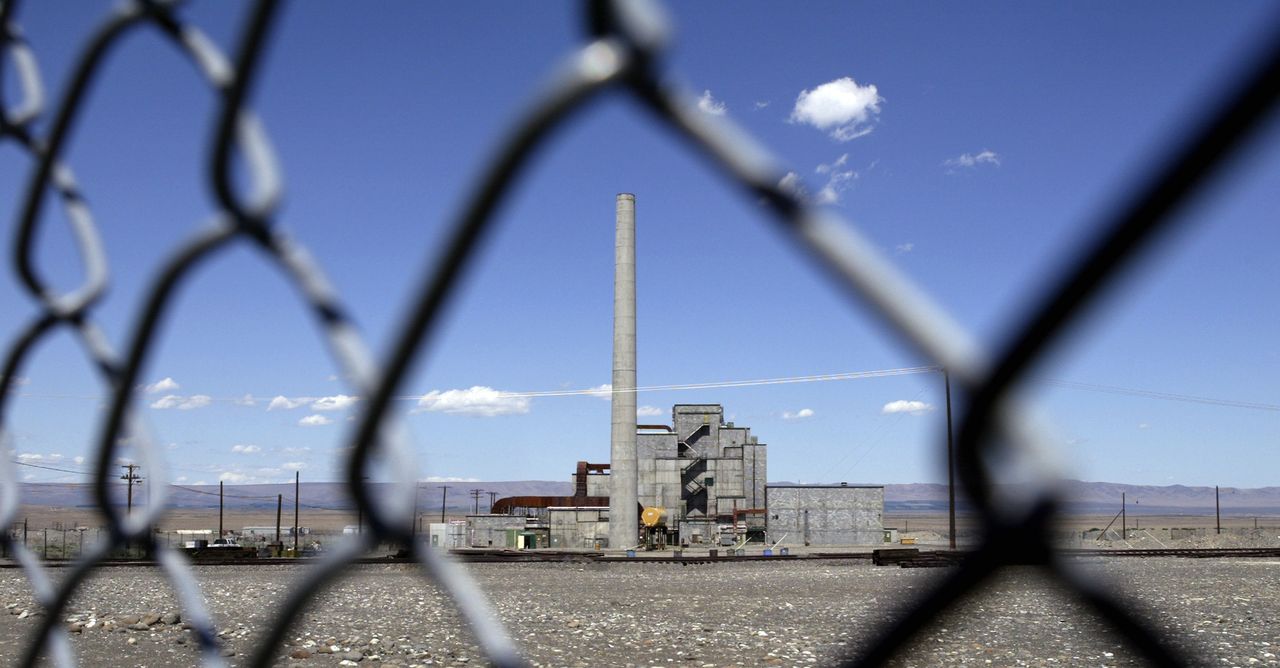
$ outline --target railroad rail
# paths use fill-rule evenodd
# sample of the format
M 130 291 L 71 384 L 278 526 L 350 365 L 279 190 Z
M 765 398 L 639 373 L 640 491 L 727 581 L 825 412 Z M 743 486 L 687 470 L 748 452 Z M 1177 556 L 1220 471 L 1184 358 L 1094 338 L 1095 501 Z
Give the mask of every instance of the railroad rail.
M 451 556 L 464 563 L 521 563 L 694 564 L 752 562 L 837 561 L 874 561 L 874 552 L 818 552 L 782 555 L 746 554 L 686 554 L 676 555 L 669 553 L 641 554 L 631 557 L 610 553 L 588 552 L 566 552 L 478 549 L 450 550 Z M 1280 558 L 1280 547 L 1260 548 L 1069 549 L 1058 550 L 1057 554 L 1064 557 L 1189 558 L 1213 559 L 1232 558 Z M 884 559 L 877 565 L 894 565 L 909 568 L 960 565 L 971 553 L 964 551 L 939 550 L 926 550 Z M 241 559 L 200 559 L 195 566 L 274 566 L 295 564 L 310 565 L 323 563 L 323 557 L 254 557 Z M 351 563 L 366 565 L 415 563 L 415 558 L 403 554 L 358 558 Z M 153 560 L 122 560 L 101 561 L 102 567 L 144 567 L 157 565 Z M 43 565 L 54 568 L 73 566 L 75 560 L 48 560 Z M 22 568 L 17 562 L 0 560 L 0 569 Z

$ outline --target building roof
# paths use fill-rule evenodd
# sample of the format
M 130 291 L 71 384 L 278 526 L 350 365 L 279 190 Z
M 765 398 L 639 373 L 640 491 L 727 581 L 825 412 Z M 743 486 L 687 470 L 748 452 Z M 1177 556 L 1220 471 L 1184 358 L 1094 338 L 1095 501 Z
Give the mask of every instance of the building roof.
M 767 483 L 765 489 L 772 488 L 831 489 L 883 489 L 884 485 L 856 484 L 836 483 L 838 484 L 821 484 Z

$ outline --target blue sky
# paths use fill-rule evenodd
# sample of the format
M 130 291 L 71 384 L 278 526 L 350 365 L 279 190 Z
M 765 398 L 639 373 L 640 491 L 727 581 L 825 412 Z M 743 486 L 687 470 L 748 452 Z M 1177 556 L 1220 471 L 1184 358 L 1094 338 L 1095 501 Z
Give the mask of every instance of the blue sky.
M 664 70 L 710 113 L 736 123 L 778 155 L 806 195 L 840 212 L 980 340 L 993 345 L 1166 146 L 1219 101 L 1274 9 L 1262 3 L 1157 5 L 1149 3 L 885 7 L 848 3 L 686 3 L 669 8 L 676 38 Z M 399 403 L 415 438 L 423 478 L 567 479 L 577 459 L 608 460 L 609 403 L 596 396 L 493 397 L 493 393 L 594 389 L 610 380 L 613 202 L 618 191 L 637 194 L 640 386 L 780 378 L 922 366 L 867 308 L 852 303 L 771 227 L 763 210 L 621 94 L 590 106 L 545 147 L 499 211 L 500 220 Z M 376 352 L 384 350 L 449 221 L 497 142 L 560 61 L 582 43 L 576 4 L 356 4 L 287 3 L 253 99 L 282 166 L 287 196 L 279 223 L 314 253 Z M 1029 389 L 1058 429 L 1054 438 L 1074 478 L 1150 484 L 1274 485 L 1280 465 L 1280 318 L 1275 307 L 1280 124 L 1272 120 L 1258 142 L 1187 214 L 1196 223 L 1162 245 L 1037 373 Z M 176 480 L 212 483 L 334 478 L 355 401 L 292 288 L 259 254 L 243 246 L 210 262 L 186 285 L 144 375 L 156 387 L 140 399 Z M 216 102 L 190 65 L 152 30 L 126 39 L 98 79 L 67 154 L 104 237 L 113 282 L 96 318 L 117 349 L 125 342 L 144 287 L 167 254 L 215 211 L 203 171 Z M 941 481 L 942 381 L 926 373 L 840 381 L 641 393 L 642 421 L 663 421 L 674 403 L 716 403 L 770 446 L 771 480 L 886 482 Z M 102 386 L 71 336 L 59 333 L 28 359 L 8 421 L 10 446 L 23 462 L 80 470 L 102 416 Z M 16 17 L 37 55 L 51 103 L 58 102 L 74 56 L 111 5 L 27 2 Z M 57 206 L 50 206 L 36 262 L 63 287 L 78 285 L 82 272 Z M 194 3 L 183 12 L 227 51 L 233 45 L 244 3 Z M 0 144 L 0 206 L 11 226 L 31 165 L 11 143 Z M 7 343 L 36 312 L 10 270 L 0 280 Z M 1098 391 L 1078 383 L 1264 404 L 1245 408 Z M 82 476 L 23 467 L 32 480 L 79 480 Z

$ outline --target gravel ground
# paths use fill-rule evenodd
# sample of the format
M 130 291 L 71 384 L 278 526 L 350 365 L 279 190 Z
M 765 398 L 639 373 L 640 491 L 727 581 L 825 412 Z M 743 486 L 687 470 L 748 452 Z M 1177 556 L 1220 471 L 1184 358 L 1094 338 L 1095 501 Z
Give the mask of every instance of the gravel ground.
M 703 564 L 475 564 L 468 566 L 531 661 L 538 666 L 825 666 L 873 637 L 875 628 L 947 570 L 876 567 L 863 560 Z M 279 653 L 282 666 L 484 664 L 483 659 L 438 592 L 407 566 L 367 566 L 353 569 L 321 594 Z M 1280 666 L 1280 561 L 1231 559 L 1100 559 L 1079 562 L 1089 573 L 1123 583 L 1138 605 L 1159 611 L 1157 623 L 1181 645 L 1200 652 L 1196 664 L 1231 666 Z M 895 665 L 1096 666 L 1136 665 L 1122 643 L 1032 568 L 1014 568 L 924 635 Z M 191 635 L 173 615 L 177 605 L 157 570 L 135 568 L 104 569 L 80 590 L 64 625 L 77 628 L 72 641 L 83 665 L 146 666 L 198 665 Z M 195 569 L 233 666 L 245 660 L 276 603 L 307 566 L 252 567 L 206 566 Z M 23 576 L 16 570 L 0 570 L 0 598 L 10 614 L 0 614 L 0 646 L 9 665 L 38 620 Z

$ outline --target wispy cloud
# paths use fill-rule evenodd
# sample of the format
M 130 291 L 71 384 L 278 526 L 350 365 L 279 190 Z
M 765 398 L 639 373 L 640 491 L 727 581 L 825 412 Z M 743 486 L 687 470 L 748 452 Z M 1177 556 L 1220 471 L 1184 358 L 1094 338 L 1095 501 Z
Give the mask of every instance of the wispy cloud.
M 848 153 L 844 153 L 833 162 L 820 164 L 815 168 L 815 172 L 827 176 L 827 181 L 815 196 L 814 201 L 819 204 L 835 204 L 840 200 L 840 196 L 859 175 L 855 170 L 845 168 L 848 161 Z
M 252 394 L 246 394 L 241 397 L 233 400 L 233 404 L 241 406 L 255 406 L 257 402 L 255 398 Z
M 147 394 L 158 394 L 164 392 L 173 392 L 180 389 L 180 385 L 170 377 L 166 377 L 158 381 L 148 385 L 144 388 Z
M 288 470 L 301 470 L 306 468 L 306 462 L 286 462 L 282 464 L 282 468 Z
M 589 395 L 606 400 L 611 400 L 612 396 L 612 384 L 603 384 L 588 389 L 586 393 Z
M 21 462 L 28 463 L 38 462 L 45 459 L 44 455 L 37 453 L 21 453 L 17 455 L 17 459 Z
M 310 409 L 314 411 L 335 411 L 345 409 L 353 405 L 358 401 L 358 397 L 339 394 L 334 396 L 322 397 L 316 400 L 311 404 Z
M 189 410 L 197 409 L 209 406 L 212 402 L 212 397 L 205 395 L 193 395 L 186 397 L 179 395 L 166 395 L 150 404 L 150 408 L 163 410 L 166 409 Z
M 261 447 L 253 444 L 234 444 L 231 449 L 232 453 L 247 454 L 256 454 L 261 452 Z
M 992 151 L 985 149 L 976 154 L 965 153 L 953 158 L 945 160 L 943 165 L 949 168 L 948 172 L 953 172 L 958 168 L 971 169 L 984 164 L 998 166 L 1001 164 L 999 155 Z
M 887 415 L 904 413 L 914 415 L 920 415 L 934 410 L 934 406 L 926 402 L 915 400 L 896 400 L 885 404 L 882 408 L 881 413 Z
M 753 107 L 756 110 L 761 110 L 768 107 L 772 103 L 766 100 L 764 101 L 755 101 Z
M 418 481 L 420 482 L 479 482 L 478 478 L 461 477 L 451 476 L 429 476 Z
M 797 411 L 784 411 L 781 417 L 785 420 L 800 420 L 813 417 L 815 413 L 811 408 L 803 408 Z
M 324 415 L 314 414 L 305 417 L 299 420 L 298 424 L 305 427 L 320 426 L 331 424 L 332 420 Z
M 529 412 L 531 402 L 528 397 L 512 396 L 487 386 L 474 386 L 467 389 L 453 389 L 445 391 L 434 390 L 419 398 L 416 412 L 438 412 L 486 417 L 520 414 L 525 414 Z
M 726 114 L 727 108 L 723 102 L 715 99 L 709 90 L 705 90 L 697 101 L 697 107 L 702 111 L 711 115 L 722 116 Z
M 637 408 L 637 417 L 652 417 L 661 416 L 665 413 L 663 410 L 657 407 L 645 405 L 647 406 L 641 406 Z
M 895 254 L 900 255 L 906 254 L 911 252 L 914 250 L 915 244 L 912 242 L 907 242 L 896 245 L 894 249 Z
M 860 85 L 850 77 L 844 77 L 820 85 L 810 90 L 804 90 L 798 95 L 789 122 L 807 124 L 824 131 L 838 141 L 845 142 L 868 134 L 873 130 L 883 99 L 879 94 L 875 85 Z
M 815 204 L 826 205 L 838 203 L 842 193 L 860 176 L 856 170 L 846 168 L 849 154 L 845 153 L 830 163 L 822 163 L 815 167 L 814 172 L 827 178 L 825 184 L 812 196 L 798 173 L 789 170 L 780 180 L 778 186 L 798 198 Z

